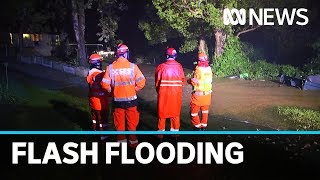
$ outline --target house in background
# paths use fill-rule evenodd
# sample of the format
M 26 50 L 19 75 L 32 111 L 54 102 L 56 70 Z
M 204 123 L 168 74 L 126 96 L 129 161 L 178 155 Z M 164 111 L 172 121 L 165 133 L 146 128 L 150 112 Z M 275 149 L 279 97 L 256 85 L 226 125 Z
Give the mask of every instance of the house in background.
M 24 33 L 23 36 L 22 46 L 23 48 L 22 54 L 28 56 L 50 56 L 52 55 L 52 51 L 56 46 L 60 45 L 60 35 L 55 34 L 37 33 Z M 15 49 L 19 48 L 21 42 L 19 40 L 19 34 L 17 33 L 1 33 L 0 43 L 1 45 L 1 51 L 2 53 L 4 48 L 9 49 Z

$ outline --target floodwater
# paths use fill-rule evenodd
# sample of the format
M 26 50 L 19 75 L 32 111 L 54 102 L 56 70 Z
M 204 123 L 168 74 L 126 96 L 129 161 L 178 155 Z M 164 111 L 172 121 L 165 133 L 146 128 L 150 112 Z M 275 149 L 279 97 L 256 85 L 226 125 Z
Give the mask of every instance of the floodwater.
M 289 126 L 280 120 L 279 117 L 275 112 L 275 107 L 280 106 L 294 106 L 313 109 L 316 110 L 320 110 L 320 91 L 304 91 L 297 88 L 283 86 L 279 86 L 279 82 L 263 81 L 231 80 L 219 80 L 214 84 L 213 103 L 211 108 L 213 113 L 219 115 L 228 115 L 248 122 L 278 129 L 285 129 Z
M 212 104 L 210 108 L 209 117 L 208 129 L 215 130 L 223 130 L 227 129 L 232 130 L 249 130 L 253 129 L 264 130 L 271 129 L 275 130 L 290 129 L 290 125 L 282 120 L 274 109 L 278 106 L 295 106 L 313 109 L 320 110 L 320 91 L 305 91 L 292 87 L 288 87 L 284 85 L 280 86 L 279 83 L 270 81 L 255 81 L 235 79 L 227 79 L 214 79 L 213 89 Z M 156 92 L 154 86 L 154 73 L 155 67 L 151 66 L 140 66 L 142 71 L 147 79 L 147 85 L 142 91 L 138 93 L 139 97 L 149 105 L 149 111 L 151 109 L 156 110 Z M 182 128 L 191 128 L 191 123 L 189 113 L 189 106 L 192 88 L 191 85 L 185 84 L 183 94 L 183 103 L 181 119 L 181 123 Z M 185 70 L 185 74 L 192 72 L 189 70 Z

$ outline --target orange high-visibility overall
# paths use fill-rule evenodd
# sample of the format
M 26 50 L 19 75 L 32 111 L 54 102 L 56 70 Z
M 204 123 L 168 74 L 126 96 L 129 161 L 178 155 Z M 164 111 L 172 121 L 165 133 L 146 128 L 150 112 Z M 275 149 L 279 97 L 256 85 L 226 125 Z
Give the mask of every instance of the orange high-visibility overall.
M 145 87 L 146 80 L 144 76 L 141 71 L 136 64 L 130 63 L 126 58 L 120 57 L 106 68 L 106 72 L 101 83 L 103 88 L 110 92 L 113 96 L 113 101 L 115 106 L 113 114 L 114 120 L 114 124 L 117 131 L 125 131 L 127 127 L 128 131 L 135 131 L 137 126 L 139 122 L 139 113 L 137 109 L 137 97 L 136 92 L 140 90 Z M 134 147 L 138 146 L 138 141 L 136 135 L 129 135 L 129 146 Z M 127 142 L 127 139 L 125 135 L 118 135 L 117 138 L 118 142 Z
M 212 70 L 210 66 L 206 67 L 201 67 L 197 66 L 194 71 L 193 73 L 193 77 L 190 82 L 193 86 L 193 92 L 191 98 L 190 107 L 192 123 L 193 124 L 195 128 L 206 128 L 208 124 L 208 119 L 209 107 L 211 103 L 212 83 Z M 201 111 L 201 116 L 202 114 L 201 121 L 198 112 Z
M 155 77 L 155 85 L 158 95 L 157 109 L 158 111 L 158 131 L 165 131 L 166 118 L 170 118 L 171 126 L 171 131 L 179 131 L 180 127 L 180 116 L 182 101 L 182 91 L 185 78 L 184 72 L 182 67 L 180 63 L 173 59 L 168 59 L 167 61 L 161 64 L 156 68 Z M 161 138 L 162 136 L 158 136 Z
M 95 68 L 92 68 L 88 73 L 86 79 L 89 86 L 89 95 L 88 93 L 89 101 L 89 105 L 91 109 L 91 117 L 93 126 L 93 130 L 106 130 L 108 126 L 108 92 L 101 87 L 101 82 L 105 72 Z M 105 140 L 107 136 L 101 136 L 101 140 Z

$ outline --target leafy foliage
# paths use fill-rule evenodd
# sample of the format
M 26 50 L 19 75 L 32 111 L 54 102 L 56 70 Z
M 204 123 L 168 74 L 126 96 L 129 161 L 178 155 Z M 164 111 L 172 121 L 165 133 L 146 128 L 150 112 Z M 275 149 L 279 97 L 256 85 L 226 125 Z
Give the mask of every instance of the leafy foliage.
M 157 11 L 153 5 L 148 2 L 146 3 L 144 17 L 141 18 L 138 25 L 139 29 L 144 32 L 144 34 L 150 45 L 154 45 L 163 43 L 168 42 L 169 39 L 174 38 L 180 37 L 181 35 L 171 28 L 169 24 L 165 20 L 161 19 L 160 18 L 157 14 Z
M 251 62 L 251 64 L 249 74 L 250 78 L 253 79 L 276 79 L 282 74 L 293 77 L 298 77 L 302 75 L 302 71 L 297 68 L 290 65 L 279 65 L 266 62 L 266 60 L 257 60 L 259 61 Z
M 118 30 L 118 24 L 120 20 L 120 13 L 128 9 L 127 5 L 122 2 L 119 2 L 119 0 L 96 0 L 97 2 L 97 10 L 100 14 L 101 18 L 99 19 L 99 23 L 98 25 L 101 29 L 101 31 L 96 34 L 99 38 L 98 40 L 110 44 L 108 45 L 120 43 L 117 39 L 116 34 L 115 32 Z
M 290 65 L 280 65 L 269 63 L 265 60 L 260 60 L 254 59 L 248 55 L 248 50 L 246 53 L 247 46 L 240 42 L 239 38 L 234 36 L 229 36 L 226 42 L 225 50 L 222 56 L 214 60 L 213 69 L 215 74 L 219 77 L 223 77 L 233 75 L 239 75 L 244 73 L 248 73 L 250 79 L 274 79 L 280 75 L 280 74 L 284 74 L 288 76 L 293 76 L 293 77 L 301 75 L 303 73 L 299 69 L 294 67 Z
M 284 119 L 284 120 L 292 122 L 296 127 L 299 130 L 319 130 L 320 128 L 320 112 L 318 111 L 313 110 L 309 109 L 305 109 L 297 107 L 277 107 L 277 111 L 279 115 L 281 115 Z
M 214 30 L 221 29 L 230 32 L 230 27 L 225 27 L 222 20 L 222 9 L 227 7 L 231 8 L 237 5 L 237 0 L 229 0 L 207 1 L 200 0 L 198 1 L 191 1 L 179 0 L 175 1 L 157 0 L 152 0 L 153 5 L 160 20 L 159 22 L 164 22 L 165 26 L 168 26 L 167 31 L 176 31 L 185 41 L 178 51 L 183 52 L 190 52 L 196 49 L 196 43 L 200 37 L 203 37 L 209 39 L 214 36 Z M 149 29 L 147 28 L 143 28 L 145 35 L 154 35 L 158 33 L 155 31 L 148 32 Z M 151 27 L 155 27 L 151 20 L 144 22 L 150 24 Z M 144 25 L 144 27 L 149 27 L 145 25 Z
M 296 77 L 302 75 L 302 73 L 299 69 L 294 67 L 290 65 L 282 65 L 281 67 L 280 65 L 279 73 L 282 74 L 293 77 Z
M 306 64 L 304 67 L 304 71 L 306 75 L 311 75 L 320 74 L 320 37 L 316 42 L 312 44 L 312 49 L 313 49 L 315 53 L 315 57 L 312 58 L 310 63 Z
M 279 76 L 279 66 L 274 64 L 269 63 L 264 60 L 259 60 L 257 61 L 252 63 L 250 67 L 250 70 L 249 75 L 251 79 L 273 79 L 278 76 Z
M 213 70 L 216 75 L 220 77 L 222 77 L 232 75 L 238 75 L 244 73 L 248 73 L 250 69 L 250 62 L 248 58 L 243 51 L 242 48 L 239 38 L 233 36 L 229 36 L 226 41 L 224 54 L 218 58 L 214 60 Z

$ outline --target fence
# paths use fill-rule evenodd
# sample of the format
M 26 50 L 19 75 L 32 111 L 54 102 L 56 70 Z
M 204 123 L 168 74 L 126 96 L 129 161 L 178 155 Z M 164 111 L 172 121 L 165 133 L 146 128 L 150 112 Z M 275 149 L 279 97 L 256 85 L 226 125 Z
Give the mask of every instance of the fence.
M 86 77 L 89 70 L 88 68 L 82 67 L 73 66 L 69 64 L 63 62 L 59 62 L 54 60 L 48 59 L 47 57 L 37 56 L 24 56 L 20 58 L 22 63 L 32 64 L 36 64 L 49 68 L 71 74 L 83 77 Z

